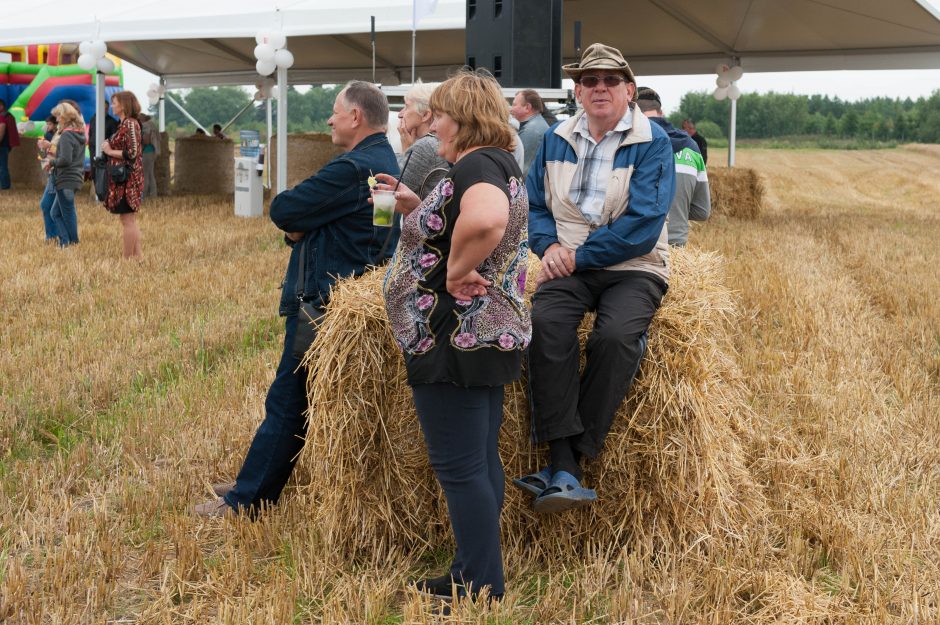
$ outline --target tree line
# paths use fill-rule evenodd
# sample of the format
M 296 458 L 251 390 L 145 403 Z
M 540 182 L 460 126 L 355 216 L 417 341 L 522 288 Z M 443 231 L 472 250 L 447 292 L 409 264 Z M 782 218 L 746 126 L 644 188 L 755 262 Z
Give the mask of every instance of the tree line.
M 737 137 L 744 139 L 769 139 L 798 136 L 847 139 L 875 142 L 907 142 L 940 143 L 940 89 L 928 97 L 915 100 L 880 97 L 854 102 L 818 95 L 811 96 L 774 93 L 742 95 L 737 104 Z M 171 93 L 197 119 L 208 128 L 215 123 L 225 124 L 253 99 L 251 93 L 240 87 L 211 87 Z M 326 121 L 331 114 L 336 93 L 341 86 L 311 88 L 302 92 L 291 86 L 288 93 L 288 127 L 290 132 L 329 131 Z M 717 101 L 706 92 L 689 92 L 681 98 L 679 110 L 668 117 L 678 127 L 682 119 L 690 118 L 696 121 L 700 133 L 711 139 L 727 139 L 730 117 L 730 100 Z M 253 110 L 246 111 L 233 126 L 232 131 L 248 128 L 262 130 L 265 126 L 265 106 L 258 101 Z M 166 104 L 167 122 L 171 132 L 178 128 L 190 132 L 196 127 L 173 106 Z
M 748 139 L 766 139 L 801 135 L 875 141 L 940 143 L 940 91 L 935 91 L 931 96 L 915 100 L 880 97 L 851 102 L 819 95 L 810 96 L 778 93 L 754 94 L 742 94 L 737 105 L 737 137 Z M 690 92 L 681 98 L 679 110 L 668 117 L 676 126 L 682 119 L 690 118 L 696 121 L 699 131 L 709 138 L 709 130 L 719 138 L 727 138 L 730 119 L 730 100 L 717 101 L 706 92 Z
M 240 87 L 203 87 L 171 92 L 170 96 L 178 102 L 209 131 L 214 123 L 224 125 L 253 100 L 252 94 Z M 331 116 L 335 95 L 341 87 L 317 87 L 301 92 L 292 86 L 288 89 L 288 132 L 329 132 L 326 121 Z M 266 111 L 263 101 L 256 101 L 252 109 L 244 112 L 226 132 L 230 134 L 241 129 L 263 130 L 266 126 Z M 184 133 L 195 131 L 195 125 L 170 103 L 166 103 L 167 126 L 172 135 L 178 130 Z M 276 112 L 276 103 L 272 106 Z

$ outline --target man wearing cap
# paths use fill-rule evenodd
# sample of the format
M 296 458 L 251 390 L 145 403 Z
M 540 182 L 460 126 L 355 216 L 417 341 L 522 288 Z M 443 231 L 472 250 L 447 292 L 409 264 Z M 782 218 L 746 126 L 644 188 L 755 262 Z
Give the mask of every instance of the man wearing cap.
M 710 194 L 704 160 L 698 146 L 686 132 L 676 129 L 665 119 L 659 95 L 652 88 L 640 87 L 637 92 L 637 106 L 652 122 L 665 130 L 671 141 L 675 160 L 676 176 L 676 191 L 668 215 L 668 243 L 673 246 L 683 246 L 688 242 L 689 220 L 704 221 L 708 219 L 710 212 Z
M 581 486 L 580 457 L 595 458 L 601 451 L 615 415 L 633 381 L 646 348 L 648 326 L 667 289 L 669 273 L 666 218 L 674 192 L 675 170 L 670 140 L 660 126 L 651 123 L 635 105 L 636 79 L 619 50 L 603 44 L 593 44 L 586 49 L 580 62 L 562 67 L 575 82 L 575 94 L 584 109 L 547 132 L 528 175 L 530 249 L 543 259 L 532 309 L 533 337 L 528 354 L 534 442 L 549 442 L 551 465 L 513 483 L 533 495 L 535 511 L 549 513 L 587 504 L 596 499 L 596 491 Z M 586 312 L 596 311 L 594 326 L 586 347 L 586 366 L 579 376 L 579 344 L 577 331 Z

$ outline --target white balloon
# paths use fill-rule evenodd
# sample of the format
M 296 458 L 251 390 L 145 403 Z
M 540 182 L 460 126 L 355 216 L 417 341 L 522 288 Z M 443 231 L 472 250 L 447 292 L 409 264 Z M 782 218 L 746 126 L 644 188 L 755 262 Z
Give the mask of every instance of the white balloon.
M 256 69 L 259 74 L 264 76 L 269 75 L 275 71 L 276 65 L 273 59 L 269 60 L 258 60 L 256 64 Z
M 92 42 L 88 41 L 82 41 L 79 45 L 79 54 L 90 54 L 91 52 L 90 47 Z
M 274 57 L 277 67 L 287 69 L 293 65 L 294 61 L 294 56 L 288 49 L 278 49 L 275 54 Z
M 107 51 L 107 46 L 105 42 L 101 40 L 96 40 L 90 43 L 89 52 L 97 59 L 103 58 Z
M 264 97 L 263 93 L 259 90 L 260 91 L 256 91 L 253 97 L 255 101 L 260 101 L 264 99 Z
M 743 73 L 743 68 L 740 66 L 735 66 L 730 68 L 727 74 L 728 78 L 733 82 L 738 80 L 742 77 Z
M 96 64 L 96 60 L 94 56 L 89 53 L 85 53 L 80 55 L 77 60 L 77 64 L 84 70 L 91 70 L 95 68 Z
M 161 96 L 165 95 L 166 91 L 166 89 L 165 85 L 160 84 L 158 88 L 158 94 Z
M 149 90 L 151 90 L 155 92 L 158 92 L 159 88 L 159 84 L 155 83 L 151 83 L 149 86 Z
M 728 88 L 723 88 L 719 87 L 713 92 L 713 96 L 716 100 L 720 101 L 725 99 L 728 95 Z
M 718 64 L 716 67 L 715 72 L 716 74 L 721 75 L 726 72 L 730 69 L 728 65 L 724 64 Z
M 98 71 L 104 74 L 108 74 L 112 73 L 115 69 L 115 63 L 109 58 L 105 57 L 97 60 L 97 67 Z
M 156 106 L 159 102 L 159 97 L 155 96 L 149 96 L 148 94 L 148 101 L 150 106 Z
M 262 84 L 259 90 L 263 98 L 267 98 L 271 96 L 273 86 L 269 84 Z
M 158 91 L 152 88 L 146 92 L 147 97 L 152 100 L 159 97 Z
M 268 34 L 268 42 L 275 50 L 285 48 L 287 38 L 283 33 L 279 32 L 273 32 Z
M 733 84 L 728 88 L 727 95 L 731 100 L 737 100 L 741 95 L 740 89 L 735 85 Z
M 271 89 L 270 96 L 271 98 L 276 99 L 278 98 L 279 92 L 277 86 L 273 86 Z
M 717 87 L 722 88 L 727 88 L 730 84 L 730 80 L 720 75 L 716 80 Z
M 259 31 L 256 35 L 255 39 L 257 44 L 262 44 L 267 42 L 267 37 L 268 33 L 264 31 Z
M 254 54 L 257 60 L 262 61 L 270 61 L 275 59 L 275 49 L 270 44 L 264 43 L 257 45 L 254 49 Z

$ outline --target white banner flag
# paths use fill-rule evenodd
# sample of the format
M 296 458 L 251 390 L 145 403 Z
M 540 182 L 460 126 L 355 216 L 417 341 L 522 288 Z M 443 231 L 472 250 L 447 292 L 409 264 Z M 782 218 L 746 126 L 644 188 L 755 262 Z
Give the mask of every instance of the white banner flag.
M 423 18 L 434 13 L 438 0 L 413 0 L 413 30 L 416 30 L 418 22 Z

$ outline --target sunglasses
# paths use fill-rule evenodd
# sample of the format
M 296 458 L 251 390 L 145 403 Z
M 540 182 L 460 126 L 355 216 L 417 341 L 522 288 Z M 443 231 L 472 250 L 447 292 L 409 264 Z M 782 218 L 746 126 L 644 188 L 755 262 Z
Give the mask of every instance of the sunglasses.
M 597 86 L 602 80 L 606 88 L 614 88 L 627 81 L 623 76 L 615 75 L 608 75 L 601 77 L 590 75 L 587 76 L 582 76 L 579 81 L 582 86 L 588 88 L 593 88 Z

